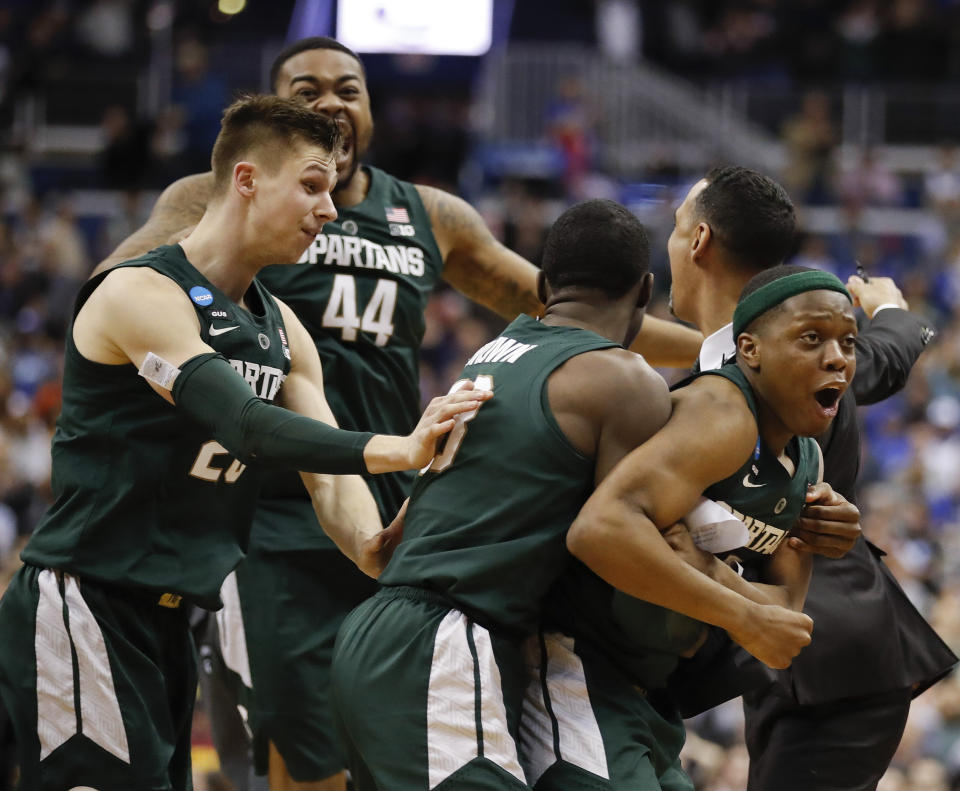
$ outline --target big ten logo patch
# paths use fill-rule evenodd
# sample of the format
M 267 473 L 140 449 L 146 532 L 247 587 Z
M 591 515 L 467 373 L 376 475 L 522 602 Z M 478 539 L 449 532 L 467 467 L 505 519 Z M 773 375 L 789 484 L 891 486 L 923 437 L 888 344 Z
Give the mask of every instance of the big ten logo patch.
M 389 231 L 390 235 L 395 236 L 411 237 L 415 235 L 415 227 L 411 224 L 393 223 L 389 223 Z

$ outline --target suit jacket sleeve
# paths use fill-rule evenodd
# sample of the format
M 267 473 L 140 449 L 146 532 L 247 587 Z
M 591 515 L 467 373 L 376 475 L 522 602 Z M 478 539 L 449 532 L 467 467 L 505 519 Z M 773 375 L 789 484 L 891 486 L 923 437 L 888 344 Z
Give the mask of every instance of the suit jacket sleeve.
M 906 382 L 911 369 L 933 334 L 926 321 L 921 316 L 894 307 L 880 311 L 861 329 L 856 345 L 857 368 L 852 387 L 857 405 L 867 405 L 881 401 L 902 389 Z

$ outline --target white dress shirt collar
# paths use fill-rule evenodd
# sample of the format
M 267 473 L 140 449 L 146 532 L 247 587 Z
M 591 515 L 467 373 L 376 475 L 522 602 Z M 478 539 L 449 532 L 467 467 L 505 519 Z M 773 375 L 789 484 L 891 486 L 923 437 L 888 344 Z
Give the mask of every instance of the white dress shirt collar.
M 701 347 L 698 359 L 700 370 L 712 370 L 721 367 L 725 359 L 731 358 L 736 352 L 736 348 L 732 334 L 732 321 L 705 339 Z

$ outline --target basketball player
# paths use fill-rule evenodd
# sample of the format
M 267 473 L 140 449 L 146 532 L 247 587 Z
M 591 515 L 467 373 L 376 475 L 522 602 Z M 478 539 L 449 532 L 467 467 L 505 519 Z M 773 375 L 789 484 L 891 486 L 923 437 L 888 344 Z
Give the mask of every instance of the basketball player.
M 359 474 L 418 467 L 432 457 L 437 436 L 454 425 L 451 417 L 482 402 L 479 396 L 433 403 L 413 434 L 404 438 L 338 430 L 325 400 L 317 351 L 294 314 L 253 278 L 268 261 L 296 259 L 335 212 L 331 198 L 340 133 L 335 124 L 290 101 L 270 96 L 241 99 L 226 111 L 213 155 L 214 191 L 207 210 L 194 231 L 179 245 L 162 247 L 91 279 L 81 291 L 67 342 L 63 406 L 53 444 L 53 486 L 56 499 L 23 551 L 24 564 L 0 602 L 0 632 L 11 637 L 0 646 L 0 692 L 16 733 L 22 788 L 57 790 L 86 787 L 107 791 L 190 788 L 190 732 L 196 675 L 185 603 L 216 609 L 221 581 L 243 556 L 262 465 L 277 464 L 301 470 L 321 518 L 345 553 L 367 572 L 376 575 L 389 552 L 375 506 Z

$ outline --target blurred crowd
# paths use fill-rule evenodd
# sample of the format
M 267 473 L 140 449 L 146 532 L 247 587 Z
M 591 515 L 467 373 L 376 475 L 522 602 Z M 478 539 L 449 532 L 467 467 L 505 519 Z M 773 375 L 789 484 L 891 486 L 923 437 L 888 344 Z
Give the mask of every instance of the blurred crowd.
M 788 187 L 804 219 L 806 210 L 827 209 L 835 217 L 830 231 L 807 230 L 798 241 L 793 262 L 829 270 L 846 279 L 860 262 L 868 273 L 894 277 L 913 311 L 926 315 L 938 332 L 900 395 L 863 411 L 864 437 L 860 498 L 865 534 L 888 553 L 886 560 L 909 596 L 956 652 L 960 652 L 960 203 L 960 150 L 947 139 L 920 166 L 907 169 L 885 160 L 882 149 L 868 147 L 841 155 L 836 93 L 830 86 L 808 91 L 779 128 L 785 157 L 778 178 Z M 8 134 L 0 154 L 0 561 L 8 574 L 19 546 L 50 499 L 49 439 L 58 413 L 64 337 L 74 295 L 94 265 L 146 218 L 157 190 L 182 174 L 205 170 L 221 109 L 229 101 L 232 81 L 215 68 L 204 35 L 187 34 L 175 41 L 171 101 L 150 118 L 140 118 L 131 104 L 109 104 L 95 120 L 101 142 L 80 170 L 37 167 L 27 141 Z M 641 1 L 643 54 L 689 76 L 788 79 L 805 85 L 829 74 L 855 80 L 946 79 L 960 73 L 955 42 L 960 2 L 912 0 L 685 2 Z M 671 161 L 651 162 L 644 180 L 627 184 L 602 171 L 603 129 L 580 86 L 563 85 L 542 104 L 543 140 L 554 147 L 560 164 L 555 174 L 509 178 L 464 178 L 472 166 L 470 96 L 457 93 L 373 95 L 378 133 L 370 159 L 395 175 L 467 195 L 503 242 L 536 263 L 547 228 L 567 204 L 588 194 L 619 198 L 650 227 L 658 296 L 652 312 L 667 316 L 665 296 L 669 280 L 666 246 L 675 206 L 698 175 Z M 97 0 L 83 4 L 51 3 L 40 13 L 24 17 L 25 3 L 7 3 L 0 12 L 0 72 L 0 127 L 12 123 L 14 99 L 67 72 L 77 60 L 136 71 L 148 56 L 148 30 L 141 23 L 160 3 Z M 915 703 L 900 750 L 882 791 L 946 791 L 960 788 L 960 680 L 953 676 L 927 692 Z M 421 364 L 423 398 L 445 391 L 468 355 L 504 323 L 445 288 L 430 301 Z M 693 721 L 685 758 L 700 791 L 737 791 L 745 787 L 746 760 L 739 707 L 733 702 Z M 879 209 L 912 211 L 916 221 L 904 231 L 865 230 L 864 213 Z M 78 203 L 76 187 L 114 190 L 113 210 L 97 215 Z
M 644 53 L 693 79 L 731 79 L 799 84 L 815 82 L 908 82 L 952 79 L 960 74 L 957 43 L 960 32 L 960 5 L 952 0 L 847 0 L 839 3 L 834 0 L 684 0 L 668 3 L 646 0 L 640 3 L 644 25 Z

